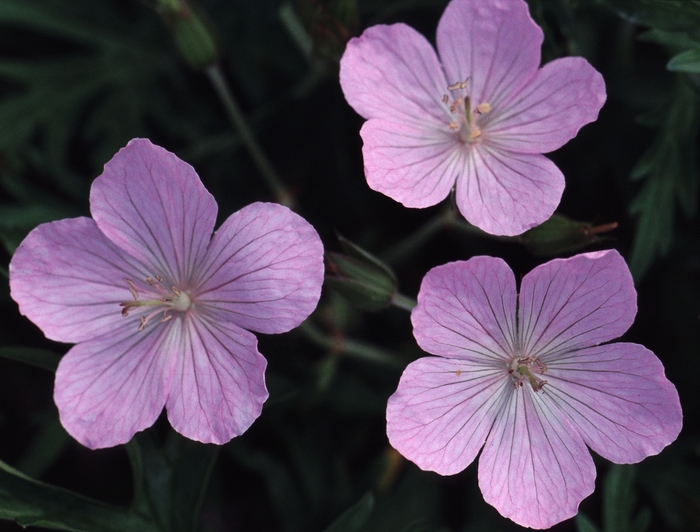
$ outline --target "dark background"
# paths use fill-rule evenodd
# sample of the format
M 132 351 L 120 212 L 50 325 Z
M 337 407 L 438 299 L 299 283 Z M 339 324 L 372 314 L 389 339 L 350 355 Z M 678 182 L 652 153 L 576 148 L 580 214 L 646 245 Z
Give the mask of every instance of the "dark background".
M 21 316 L 9 295 L 7 265 L 13 251 L 29 230 L 44 221 L 89 214 L 88 190 L 104 163 L 133 137 L 147 137 L 193 165 L 219 204 L 219 222 L 249 202 L 275 200 L 240 141 L 205 73 L 189 66 L 175 46 L 172 24 L 152 0 L 0 0 L 0 417 L 0 460 L 34 478 L 146 516 L 157 530 L 252 531 L 321 531 L 354 506 L 335 530 L 444 531 L 519 530 L 483 501 L 477 484 L 475 463 L 453 478 L 424 472 L 392 451 L 385 436 L 384 410 L 404 366 L 419 356 L 406 311 L 390 308 L 373 313 L 358 310 L 328 288 L 311 320 L 323 339 L 298 330 L 281 336 L 259 336 L 260 350 L 268 359 L 269 401 L 250 431 L 221 448 L 193 444 L 174 434 L 164 418 L 128 446 L 92 452 L 71 439 L 61 428 L 52 399 L 52 372 L 10 358 L 26 359 L 28 351 L 47 360 L 65 353 L 70 346 L 48 342 L 37 327 Z M 532 15 L 545 31 L 543 63 L 565 55 L 583 55 L 603 74 L 609 96 L 598 120 L 550 157 L 566 175 L 567 185 L 558 214 L 595 226 L 617 221 L 618 229 L 595 238 L 564 235 L 565 244 L 575 240 L 583 251 L 615 247 L 630 263 L 639 296 L 637 321 L 622 339 L 643 344 L 655 352 L 680 393 L 685 425 L 676 443 L 637 466 L 615 466 L 597 457 L 597 491 L 580 505 L 589 522 L 570 520 L 552 528 L 558 531 L 700 530 L 700 489 L 698 403 L 700 384 L 700 236 L 698 222 L 698 125 L 700 121 L 700 57 L 683 72 L 668 61 L 679 53 L 700 49 L 700 3 L 690 0 L 529 0 Z M 199 4 L 218 40 L 221 67 L 266 154 L 293 195 L 297 211 L 316 227 L 328 251 L 339 252 L 338 233 L 378 256 L 390 259 L 402 293 L 415 298 L 422 277 L 432 266 L 481 254 L 503 257 L 519 277 L 550 258 L 576 253 L 563 245 L 546 255 L 536 255 L 518 239 L 493 239 L 454 225 L 437 230 L 409 254 L 396 255 L 394 245 L 415 241 L 415 233 L 450 207 L 449 202 L 424 210 L 409 209 L 369 189 L 364 179 L 359 135 L 362 119 L 346 104 L 338 83 L 338 61 L 347 38 L 376 23 L 408 22 L 433 41 L 444 0 L 283 0 L 202 0 Z M 110 530 L 94 501 L 48 509 L 60 492 L 27 482 L 16 485 L 0 475 L 0 515 L 8 517 L 20 508 L 33 519 L 22 523 L 52 522 L 87 530 Z M 384 350 L 394 363 L 375 362 L 328 346 L 332 338 L 351 338 Z M 279 12 L 287 5 L 304 29 L 295 31 Z M 98 516 L 94 525 L 77 524 L 80 513 Z M 299 32 L 314 46 L 310 54 L 300 46 Z M 159 487 L 140 482 L 140 474 L 163 482 Z M 0 530 L 20 530 L 9 521 L 0 521 Z M 135 456 L 145 457 L 140 469 Z

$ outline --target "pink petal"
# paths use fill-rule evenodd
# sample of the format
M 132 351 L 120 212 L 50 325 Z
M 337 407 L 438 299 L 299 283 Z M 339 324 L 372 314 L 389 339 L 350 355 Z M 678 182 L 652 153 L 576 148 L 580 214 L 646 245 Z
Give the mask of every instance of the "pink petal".
M 101 231 L 112 241 L 133 256 L 150 265 L 154 271 L 148 272 L 151 277 L 158 275 L 164 278 L 167 286 L 171 283 L 181 288 L 186 287 L 205 252 L 215 223 L 217 208 L 214 198 L 207 192 L 193 168 L 169 152 L 145 139 L 133 139 L 105 165 L 104 173 L 93 182 L 90 196 L 91 212 Z
M 263 403 L 268 397 L 264 379 L 266 360 L 257 350 L 257 340 L 253 334 L 223 320 L 211 320 L 192 315 L 177 332 L 177 354 L 171 388 L 166 406 L 169 420 L 175 430 L 188 438 L 205 443 L 222 444 L 243 433 L 261 413 Z
M 574 351 L 560 355 L 547 364 L 548 368 L 544 377 L 548 382 L 544 389 L 548 397 L 559 406 L 564 416 L 570 420 L 586 443 L 598 454 L 616 463 L 636 463 L 648 456 L 657 454 L 677 437 L 682 425 L 682 414 L 677 391 L 664 375 L 664 368 L 656 356 L 641 345 L 626 343 L 614 343 L 607 345 Z
M 446 73 L 448 83 L 462 82 L 469 79 L 468 92 L 474 106 L 488 102 L 495 111 L 534 76 L 540 64 L 540 50 L 543 39 L 543 32 L 530 17 L 526 3 L 521 0 L 454 0 L 449 3 L 440 20 L 437 31 L 437 48 Z
M 269 203 L 254 203 L 231 215 L 213 237 L 202 271 L 198 273 L 198 287 L 194 296 L 206 314 L 211 308 L 221 311 L 222 319 L 247 329 L 265 333 L 285 332 L 299 325 L 315 308 L 319 300 L 324 271 L 323 260 L 323 246 L 317 233 L 309 223 L 285 207 Z
M 93 449 L 115 446 L 129 441 L 134 434 L 152 425 L 160 414 L 164 405 L 168 386 L 167 377 L 168 354 L 175 348 L 169 326 L 162 326 L 140 332 L 133 323 L 124 322 L 111 333 L 75 346 L 62 358 L 56 373 L 54 399 L 59 411 L 61 423 L 68 432 L 83 445 Z M 169 325 L 179 320 L 172 320 Z
M 470 148 L 464 175 L 457 180 L 456 200 L 460 211 L 469 222 L 490 234 L 512 236 L 517 235 L 547 220 L 558 206 L 564 187 L 564 177 L 557 167 L 548 159 L 538 154 L 523 154 L 497 150 L 482 144 Z
M 422 208 L 434 205 L 446 198 L 458 177 L 464 172 L 465 148 L 447 132 L 412 126 L 407 122 L 398 123 L 377 119 L 366 121 L 361 130 L 361 135 L 364 141 L 363 150 L 365 173 L 369 187 L 386 195 L 408 207 Z
M 549 527 L 577 514 L 579 502 L 594 491 L 595 468 L 589 452 L 578 434 L 568 423 L 559 420 L 560 412 L 544 392 L 535 392 L 527 385 L 517 390 L 512 387 L 500 405 L 501 413 L 489 435 L 479 460 L 479 484 L 485 500 L 492 505 L 504 516 L 523 526 L 540 529 Z
M 390 26 L 379 25 L 368 28 L 359 38 L 354 38 L 349 41 L 340 63 L 340 84 L 346 99 L 356 112 L 365 118 L 382 118 L 394 122 L 414 122 L 416 127 L 432 127 L 435 123 L 447 125 L 449 112 L 442 99 L 447 92 L 447 84 L 435 51 L 428 41 L 414 29 L 403 24 L 395 24 Z
M 113 244 L 101 233 L 94 221 L 88 218 L 74 218 L 43 224 L 34 229 L 18 247 L 10 264 L 10 277 L 11 295 L 19 304 L 21 313 L 37 324 L 49 339 L 65 342 L 80 342 L 106 334 L 122 323 L 120 302 L 133 300 L 124 278 L 144 277 L 148 275 L 146 267 Z
M 467 261 L 454 262 L 433 268 L 424 276 L 418 296 L 418 303 L 411 315 L 415 338 L 422 349 L 430 353 L 467 361 L 475 365 L 501 368 L 505 377 L 510 359 L 515 356 L 516 336 L 515 318 L 516 306 L 516 291 L 514 274 L 502 259 L 490 257 L 474 257 Z
M 470 361 L 432 357 L 424 357 L 410 364 L 403 373 L 397 390 L 389 399 L 387 410 L 387 433 L 390 443 L 405 457 L 411 460 L 424 470 L 431 470 L 443 475 L 450 475 L 460 472 L 472 462 L 483 445 L 494 421 L 506 386 L 512 388 L 504 369 L 475 364 Z
M 597 118 L 599 111 L 606 99 L 605 86 L 602 76 L 584 59 L 579 57 L 568 57 L 553 61 L 544 66 L 528 84 L 505 105 L 500 108 L 494 108 L 488 116 L 490 122 L 484 128 L 484 136 L 490 143 L 503 149 L 528 153 L 545 153 L 558 149 L 575 136 L 581 127 Z
M 623 258 L 614 250 L 582 254 L 567 259 L 557 259 L 535 268 L 522 279 L 519 304 L 519 329 L 521 333 L 521 348 L 524 356 L 537 356 L 546 364 L 556 360 L 559 355 L 579 348 L 591 346 L 620 337 L 630 326 L 636 313 L 636 296 L 631 275 Z

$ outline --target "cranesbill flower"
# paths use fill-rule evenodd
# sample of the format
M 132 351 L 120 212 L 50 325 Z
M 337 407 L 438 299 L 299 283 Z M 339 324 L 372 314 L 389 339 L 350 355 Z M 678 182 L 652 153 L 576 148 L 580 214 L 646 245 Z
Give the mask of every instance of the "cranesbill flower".
M 298 325 L 317 307 L 323 276 L 323 251 L 321 241 L 311 225 L 282 205 L 256 202 L 231 215 L 212 236 L 218 207 L 191 166 L 145 139 L 134 139 L 115 155 L 92 185 L 90 196 L 92 219 L 83 217 L 42 224 L 31 232 L 18 248 L 10 264 L 11 294 L 23 312 L 53 341 L 76 343 L 61 360 L 56 376 L 54 396 L 63 426 L 76 440 L 93 449 L 126 443 L 136 432 L 153 425 L 165 405 L 171 426 L 189 439 L 221 444 L 244 432 L 259 415 L 268 395 L 264 378 L 266 361 L 257 349 L 257 338 L 250 332 L 282 333 Z
M 586 446 L 614 463 L 634 463 L 659 452 L 676 438 L 683 422 L 677 389 L 668 381 L 658 357 L 641 345 L 630 343 L 606 343 L 627 331 L 636 315 L 636 295 L 627 265 L 617 251 L 603 251 L 552 261 L 536 268 L 523 278 L 518 296 L 514 274 L 500 258 L 480 257 L 435 267 L 424 277 L 412 317 L 414 335 L 421 348 L 437 356 L 421 358 L 406 367 L 395 394 L 388 400 L 387 431 L 391 445 L 421 468 L 449 476 L 465 469 L 482 449 L 478 467 L 479 485 L 486 501 L 515 523 L 534 528 L 547 528 L 576 514 L 580 501 L 594 491 L 595 467 Z
M 559 203 L 565 183 L 561 170 L 541 154 L 558 149 L 574 136 L 582 126 L 594 120 L 605 99 L 604 81 L 583 57 L 560 58 L 539 68 L 543 33 L 530 17 L 524 0 L 451 0 L 437 27 L 437 47 L 440 59 L 425 37 L 404 24 L 374 26 L 349 42 L 340 64 L 340 82 L 347 101 L 366 121 L 361 130 L 365 171 L 368 185 L 408 207 L 422 208 L 435 205 L 446 197 L 455 185 L 457 206 L 467 220 L 490 234 L 517 235 L 549 218 Z

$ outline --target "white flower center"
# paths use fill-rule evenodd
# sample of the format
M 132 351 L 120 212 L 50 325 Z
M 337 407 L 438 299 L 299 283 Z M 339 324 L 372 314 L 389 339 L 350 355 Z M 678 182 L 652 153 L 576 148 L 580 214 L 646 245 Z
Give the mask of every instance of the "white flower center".
M 535 373 L 540 374 L 544 374 L 547 369 L 546 365 L 536 357 L 527 357 L 523 358 L 517 355 L 510 363 L 508 373 L 512 376 L 514 385 L 516 390 L 522 387 L 526 378 L 535 392 L 541 390 L 547 381 L 540 378 L 534 375 Z
M 452 84 L 447 87 L 450 92 L 451 96 L 445 94 L 442 99 L 443 103 L 448 104 L 450 121 L 448 124 L 449 128 L 457 133 L 460 141 L 466 144 L 477 142 L 482 137 L 483 121 L 483 117 L 491 111 L 491 105 L 487 102 L 483 102 L 473 107 L 467 89 L 469 82 L 469 77 L 465 81 Z
M 148 286 L 144 288 L 137 288 L 134 282 L 125 278 L 129 291 L 133 297 L 133 301 L 120 302 L 119 306 L 123 307 L 121 313 L 123 317 L 127 317 L 132 309 L 143 307 L 152 307 L 153 311 L 146 315 L 141 315 L 138 330 L 143 331 L 147 323 L 154 317 L 162 312 L 162 317 L 158 322 L 163 323 L 170 320 L 173 316 L 168 312 L 186 313 L 193 305 L 193 301 L 188 293 L 172 285 L 170 293 L 162 287 L 162 277 L 157 276 L 154 278 L 150 277 L 146 278 Z M 139 299 L 139 294 L 145 295 L 146 299 Z

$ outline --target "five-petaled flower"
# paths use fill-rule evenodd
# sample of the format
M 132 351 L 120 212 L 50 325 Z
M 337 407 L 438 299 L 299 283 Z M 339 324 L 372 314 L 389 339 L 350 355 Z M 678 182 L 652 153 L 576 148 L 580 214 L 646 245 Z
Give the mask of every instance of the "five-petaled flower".
M 369 186 L 408 207 L 431 207 L 445 198 L 456 184 L 456 203 L 467 220 L 490 234 L 516 235 L 547 220 L 558 205 L 564 188 L 564 177 L 558 168 L 542 154 L 561 148 L 584 125 L 594 120 L 605 99 L 604 81 L 583 57 L 560 58 L 539 68 L 543 33 L 530 17 L 524 0 L 452 0 L 442 15 L 437 30 L 437 47 L 440 59 L 424 36 L 404 24 L 373 26 L 349 43 L 340 63 L 340 82 L 348 103 L 367 121 L 361 130 L 365 171 Z
M 658 357 L 641 345 L 630 343 L 606 343 L 627 331 L 636 315 L 636 295 L 629 269 L 617 251 L 603 251 L 550 261 L 523 277 L 518 296 L 514 274 L 500 258 L 480 257 L 435 267 L 424 277 L 412 318 L 416 341 L 425 351 L 439 356 L 422 358 L 408 365 L 387 408 L 387 433 L 392 446 L 421 468 L 450 476 L 468 467 L 483 446 L 478 468 L 479 484 L 485 500 L 516 523 L 534 528 L 547 528 L 576 514 L 580 501 L 594 491 L 595 467 L 586 446 L 615 463 L 634 463 L 659 452 L 677 437 L 683 420 L 676 388 L 668 381 Z
M 221 444 L 244 432 L 258 416 L 268 395 L 264 378 L 266 361 L 257 349 L 257 339 L 250 331 L 279 334 L 299 325 L 317 306 L 323 277 L 323 246 L 315 230 L 304 219 L 278 204 L 254 203 L 231 215 L 213 235 L 218 206 L 190 165 L 145 139 L 135 139 L 115 155 L 92 185 L 90 197 L 92 219 L 83 217 L 42 224 L 31 232 L 17 250 L 10 264 L 11 293 L 22 313 L 38 325 L 49 339 L 77 344 L 62 358 L 57 371 L 54 396 L 64 428 L 80 442 L 93 449 L 127 442 L 135 433 L 153 424 L 165 405 L 171 426 L 190 439 Z

